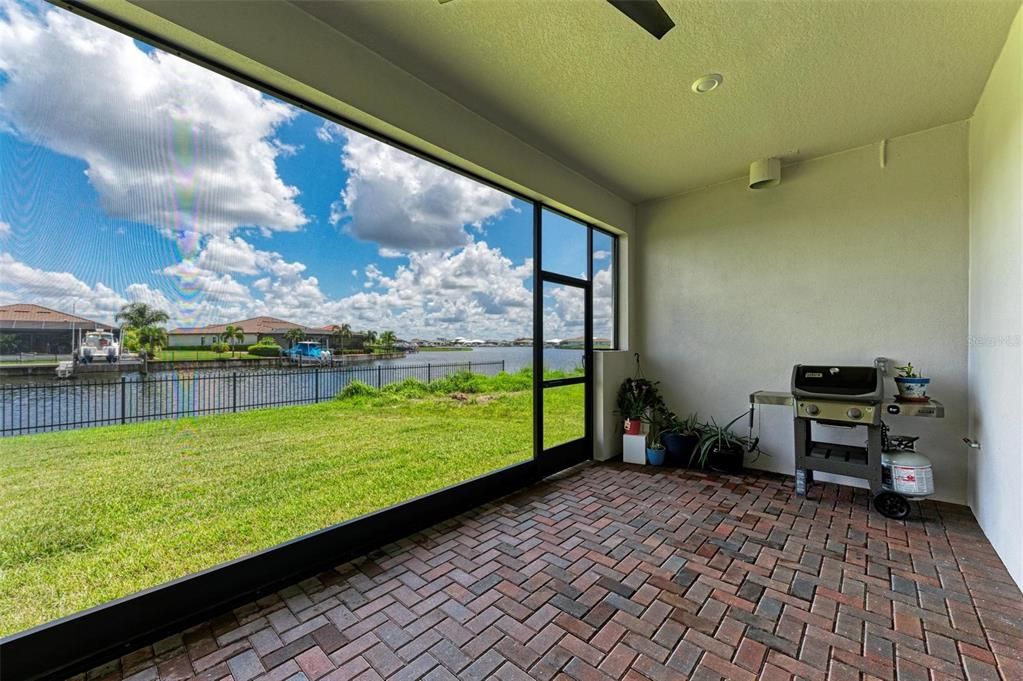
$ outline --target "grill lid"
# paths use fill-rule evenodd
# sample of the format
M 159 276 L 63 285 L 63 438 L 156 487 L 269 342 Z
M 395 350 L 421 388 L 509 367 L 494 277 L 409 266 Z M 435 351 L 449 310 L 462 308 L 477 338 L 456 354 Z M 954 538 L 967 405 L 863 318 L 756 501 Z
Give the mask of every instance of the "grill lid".
M 874 402 L 883 400 L 883 378 L 878 369 L 872 366 L 837 366 L 815 365 L 796 365 L 793 370 L 792 385 L 792 392 L 797 397 L 828 399 L 851 398 Z

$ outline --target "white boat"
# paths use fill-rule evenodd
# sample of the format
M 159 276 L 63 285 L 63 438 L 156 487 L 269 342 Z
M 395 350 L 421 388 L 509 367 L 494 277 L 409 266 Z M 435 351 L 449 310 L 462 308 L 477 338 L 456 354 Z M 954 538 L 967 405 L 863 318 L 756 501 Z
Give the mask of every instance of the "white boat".
M 120 344 L 111 331 L 96 330 L 87 333 L 76 351 L 78 362 L 85 364 L 100 361 L 104 361 L 108 363 L 116 363 L 120 358 Z

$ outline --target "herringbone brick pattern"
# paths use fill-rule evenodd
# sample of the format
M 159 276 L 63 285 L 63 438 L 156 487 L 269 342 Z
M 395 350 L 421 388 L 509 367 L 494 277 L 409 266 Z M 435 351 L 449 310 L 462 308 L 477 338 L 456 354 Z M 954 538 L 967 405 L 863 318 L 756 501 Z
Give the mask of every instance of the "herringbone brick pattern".
M 925 502 L 911 521 L 895 523 L 870 511 L 862 491 L 818 485 L 814 501 L 795 498 L 790 479 L 769 475 L 723 476 L 618 465 L 588 466 L 411 537 L 90 672 L 78 680 L 205 680 L 542 679 L 847 680 L 1023 680 L 1023 598 L 965 508 Z

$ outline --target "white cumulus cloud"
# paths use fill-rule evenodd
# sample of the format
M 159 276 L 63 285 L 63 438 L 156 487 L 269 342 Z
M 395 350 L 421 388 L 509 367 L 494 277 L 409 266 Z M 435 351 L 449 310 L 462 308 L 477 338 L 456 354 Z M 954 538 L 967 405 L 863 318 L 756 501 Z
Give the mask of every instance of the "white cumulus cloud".
M 281 181 L 274 162 L 278 156 L 295 152 L 273 138 L 278 127 L 296 115 L 296 110 L 206 69 L 163 52 L 145 52 L 131 38 L 56 8 L 27 8 L 11 1 L 0 5 L 0 128 L 60 153 L 84 161 L 88 178 L 109 215 L 147 223 L 169 232 L 227 233 L 241 226 L 256 226 L 265 230 L 294 231 L 308 220 L 295 200 L 299 190 Z
M 408 251 L 447 250 L 466 245 L 473 240 L 465 226 L 481 229 L 485 223 L 513 206 L 511 196 L 354 131 L 345 131 L 342 162 L 350 177 L 338 200 L 332 207 L 331 222 L 344 225 L 344 229 L 356 238 L 378 244 L 386 258 Z
M 0 219 L 0 241 L 5 240 L 11 236 L 12 232 L 12 228 L 10 224 Z
M 46 271 L 23 263 L 7 253 L 0 253 L 0 302 L 5 304 L 28 302 L 68 312 L 74 311 L 81 315 L 94 317 L 101 321 L 111 321 L 114 313 L 128 300 L 101 281 L 91 285 L 66 272 Z

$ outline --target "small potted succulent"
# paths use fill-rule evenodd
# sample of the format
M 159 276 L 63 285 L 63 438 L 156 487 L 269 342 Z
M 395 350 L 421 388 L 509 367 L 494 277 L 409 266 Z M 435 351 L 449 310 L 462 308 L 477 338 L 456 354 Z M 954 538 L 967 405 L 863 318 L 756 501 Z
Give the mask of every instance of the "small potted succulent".
M 642 423 L 653 411 L 662 407 L 663 402 L 656 387 L 657 383 L 644 379 L 637 379 L 627 378 L 618 391 L 617 400 L 618 413 L 624 418 L 624 433 L 630 435 L 640 434 Z
M 912 401 L 925 402 L 929 400 L 926 394 L 931 379 L 922 377 L 919 372 L 911 363 L 907 363 L 907 365 L 895 368 L 901 373 L 894 378 L 899 394 L 899 399 L 906 401 Z
M 748 413 L 744 412 L 724 426 L 719 426 L 712 417 L 710 423 L 702 425 L 699 440 L 691 456 L 691 465 L 701 468 L 709 468 L 715 472 L 728 473 L 737 473 L 742 471 L 745 452 L 754 446 L 755 442 L 748 437 L 732 432 L 731 427 Z
M 692 454 L 699 441 L 700 433 L 700 426 L 697 415 L 693 413 L 683 419 L 671 413 L 666 421 L 666 428 L 662 433 L 660 439 L 666 450 L 666 465 L 683 466 L 690 461 Z

